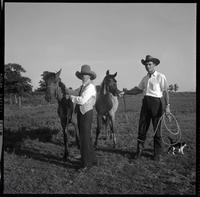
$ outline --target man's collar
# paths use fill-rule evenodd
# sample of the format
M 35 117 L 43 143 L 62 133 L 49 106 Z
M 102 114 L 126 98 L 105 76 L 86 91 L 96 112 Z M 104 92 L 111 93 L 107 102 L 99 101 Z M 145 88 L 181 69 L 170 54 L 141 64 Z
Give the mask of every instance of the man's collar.
M 83 88 L 84 87 L 90 84 L 91 82 L 91 80 L 86 81 L 88 82 L 82 84 Z
M 156 76 L 157 75 L 157 71 L 153 71 L 155 72 L 151 75 Z
M 149 75 L 151 74 L 147 73 L 147 76 L 155 76 L 153 77 L 157 76 L 157 71 L 155 70 L 153 74 Z

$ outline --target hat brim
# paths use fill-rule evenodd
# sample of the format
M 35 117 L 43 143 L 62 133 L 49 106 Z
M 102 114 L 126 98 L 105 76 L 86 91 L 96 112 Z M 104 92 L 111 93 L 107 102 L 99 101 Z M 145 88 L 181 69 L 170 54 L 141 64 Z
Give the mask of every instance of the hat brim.
M 151 61 L 155 63 L 156 65 L 157 66 L 160 62 L 160 60 L 156 58 L 151 58 L 153 59 L 146 60 L 142 59 L 141 62 L 143 65 L 146 65 L 147 62 Z
M 96 73 L 92 71 L 90 73 L 82 72 L 77 71 L 75 74 L 78 78 L 82 80 L 82 76 L 85 75 L 89 75 L 92 81 L 93 80 L 96 78 Z

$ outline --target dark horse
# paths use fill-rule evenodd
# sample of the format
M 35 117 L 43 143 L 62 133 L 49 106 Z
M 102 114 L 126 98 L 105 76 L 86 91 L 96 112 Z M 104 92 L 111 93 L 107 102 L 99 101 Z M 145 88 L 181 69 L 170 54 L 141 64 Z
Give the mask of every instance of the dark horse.
M 76 123 L 72 119 L 74 108 L 73 104 L 70 98 L 66 98 L 69 93 L 69 91 L 61 81 L 60 77 L 61 70 L 56 73 L 45 71 L 42 75 L 44 80 L 46 84 L 46 90 L 45 99 L 49 102 L 50 102 L 52 98 L 56 98 L 58 103 L 58 105 L 57 112 L 60 119 L 61 124 L 63 133 L 65 150 L 63 159 L 66 160 L 69 155 L 68 146 L 68 132 L 66 132 L 65 133 L 66 128 L 67 130 L 68 131 L 68 126 L 70 122 L 74 127 L 76 135 L 76 141 L 78 148 L 80 148 L 79 141 L 78 128 Z
M 104 78 L 99 91 L 97 95 L 97 98 L 95 106 L 97 113 L 97 122 L 96 137 L 94 145 L 97 146 L 98 138 L 103 123 L 105 126 L 105 130 L 107 130 L 107 128 L 108 124 L 109 124 L 111 132 L 107 133 L 107 138 L 109 134 L 111 136 L 109 137 L 113 139 L 113 147 L 115 147 L 116 143 L 116 137 L 115 130 L 116 132 L 115 123 L 115 114 L 117 110 L 118 106 L 118 98 L 117 98 L 120 92 L 117 87 L 117 82 L 115 78 L 117 74 L 117 72 L 114 74 L 109 74 L 109 70 L 107 70 L 106 75 Z

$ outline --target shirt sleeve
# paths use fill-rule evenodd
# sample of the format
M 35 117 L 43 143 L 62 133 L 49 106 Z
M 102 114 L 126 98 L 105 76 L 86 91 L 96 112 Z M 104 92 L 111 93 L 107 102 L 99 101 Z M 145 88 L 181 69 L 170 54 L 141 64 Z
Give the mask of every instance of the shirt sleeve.
M 77 104 L 82 105 L 86 103 L 92 96 L 96 96 L 96 91 L 95 87 L 91 84 L 82 92 L 81 96 L 75 96 L 71 95 L 72 102 Z
M 160 85 L 162 91 L 167 91 L 168 89 L 168 85 L 165 75 L 162 75 Z
M 144 90 L 145 89 L 144 78 L 143 78 L 139 84 L 138 87 L 139 89 Z

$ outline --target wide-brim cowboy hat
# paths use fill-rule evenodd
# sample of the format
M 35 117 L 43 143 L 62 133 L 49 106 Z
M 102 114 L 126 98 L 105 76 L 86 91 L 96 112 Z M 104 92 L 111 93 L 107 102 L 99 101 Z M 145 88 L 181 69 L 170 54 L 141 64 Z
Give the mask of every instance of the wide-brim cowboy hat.
M 145 65 L 146 65 L 147 62 L 151 61 L 155 63 L 156 65 L 157 66 L 160 62 L 160 60 L 149 55 L 147 55 L 145 61 L 143 58 L 141 61 L 142 64 Z
M 96 73 L 93 71 L 91 69 L 89 65 L 82 65 L 80 73 L 79 71 L 76 71 L 75 75 L 80 79 L 82 79 L 82 76 L 85 75 L 89 75 L 92 81 L 93 80 L 96 78 Z

